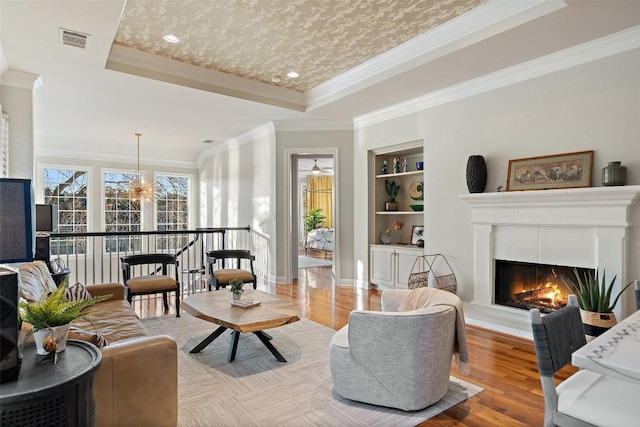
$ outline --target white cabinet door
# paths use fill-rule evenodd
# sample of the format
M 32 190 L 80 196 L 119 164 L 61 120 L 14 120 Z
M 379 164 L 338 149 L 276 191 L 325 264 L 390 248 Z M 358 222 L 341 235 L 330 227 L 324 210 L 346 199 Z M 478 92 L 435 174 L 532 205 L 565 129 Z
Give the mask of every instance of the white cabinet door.
M 415 259 L 423 254 L 422 250 L 417 248 L 400 248 L 396 246 L 370 246 L 370 282 L 374 284 L 389 287 L 397 287 L 406 289 L 408 286 L 408 279 L 412 269 Z
M 393 265 L 395 258 L 395 253 L 391 248 L 381 247 L 370 247 L 370 282 L 377 285 L 392 286 L 394 285 L 394 270 Z
M 406 289 L 408 286 L 408 279 L 413 267 L 415 261 L 417 257 L 423 255 L 422 250 L 406 249 L 396 249 L 396 261 L 395 265 L 396 267 L 395 286 Z

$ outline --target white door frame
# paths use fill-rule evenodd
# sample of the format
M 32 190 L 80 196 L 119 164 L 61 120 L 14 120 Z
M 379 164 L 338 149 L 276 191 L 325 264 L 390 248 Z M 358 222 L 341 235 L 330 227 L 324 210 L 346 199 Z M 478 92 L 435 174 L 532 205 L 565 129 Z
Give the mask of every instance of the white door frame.
M 287 179 L 287 183 L 284 194 L 287 206 L 284 214 L 285 232 L 284 247 L 285 257 L 285 278 L 284 276 L 285 283 L 292 283 L 294 274 L 294 267 L 297 271 L 297 236 L 298 232 L 297 227 L 298 222 L 297 213 L 298 205 L 293 203 L 292 191 L 297 191 L 298 175 L 297 165 L 294 167 L 295 156 L 328 155 L 332 155 L 334 163 L 333 188 L 333 216 L 334 242 L 333 263 L 333 271 L 337 280 L 340 276 L 339 274 L 340 268 L 339 258 L 340 248 L 339 241 L 336 237 L 340 237 L 339 228 L 339 175 L 339 151 L 338 147 L 325 147 L 323 148 L 299 148 L 285 149 L 284 152 L 286 169 L 285 174 Z

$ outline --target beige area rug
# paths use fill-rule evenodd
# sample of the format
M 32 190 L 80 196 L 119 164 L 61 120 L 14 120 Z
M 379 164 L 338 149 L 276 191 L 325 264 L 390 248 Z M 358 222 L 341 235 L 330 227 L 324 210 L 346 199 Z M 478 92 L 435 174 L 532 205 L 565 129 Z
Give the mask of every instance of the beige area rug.
M 300 269 L 316 267 L 331 266 L 333 261 L 316 258 L 299 255 L 298 258 L 298 268 Z
M 183 313 L 181 318 L 169 316 L 146 319 L 142 321 L 151 334 L 168 334 L 178 342 L 179 426 L 259 426 L 263 427 L 278 426 L 414 426 L 480 392 L 481 388 L 454 377 L 450 379 L 449 391 L 442 401 L 421 411 L 407 412 L 350 401 L 333 393 L 329 366 L 328 347 L 334 330 L 306 319 L 266 331 L 273 337 L 272 342 L 288 362 L 280 364 L 254 334 L 241 334 L 235 362 L 226 362 L 231 332 L 226 331 L 199 354 L 189 354 L 190 350 L 218 326 Z

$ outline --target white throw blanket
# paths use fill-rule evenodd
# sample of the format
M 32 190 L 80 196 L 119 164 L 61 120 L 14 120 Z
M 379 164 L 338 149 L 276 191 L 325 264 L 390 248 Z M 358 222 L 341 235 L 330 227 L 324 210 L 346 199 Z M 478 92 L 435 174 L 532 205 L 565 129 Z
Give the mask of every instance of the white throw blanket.
M 441 305 L 453 306 L 456 310 L 456 318 L 454 346 L 454 357 L 462 373 L 466 375 L 470 375 L 470 368 L 466 338 L 466 333 L 464 315 L 460 298 L 456 295 L 450 292 L 428 287 L 423 287 L 417 289 L 411 290 L 398 308 L 399 311 L 409 311 L 425 307 Z

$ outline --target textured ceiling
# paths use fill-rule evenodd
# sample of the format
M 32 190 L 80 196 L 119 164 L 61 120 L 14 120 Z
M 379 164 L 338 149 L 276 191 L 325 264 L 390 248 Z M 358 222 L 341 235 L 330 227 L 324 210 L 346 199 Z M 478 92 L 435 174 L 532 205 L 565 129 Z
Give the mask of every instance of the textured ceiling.
M 177 2 L 170 0 L 128 0 L 115 39 L 115 44 L 162 56 L 190 64 L 301 92 L 305 92 L 336 76 L 486 2 L 487 0 L 228 0 L 205 1 L 191 0 Z M 162 37 L 168 33 L 180 37 L 181 42 L 173 44 L 164 41 Z M 299 78 L 287 78 L 286 73 L 293 70 L 300 74 Z

